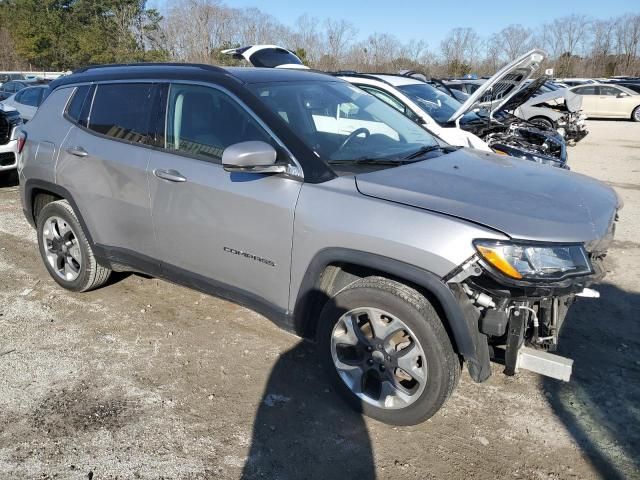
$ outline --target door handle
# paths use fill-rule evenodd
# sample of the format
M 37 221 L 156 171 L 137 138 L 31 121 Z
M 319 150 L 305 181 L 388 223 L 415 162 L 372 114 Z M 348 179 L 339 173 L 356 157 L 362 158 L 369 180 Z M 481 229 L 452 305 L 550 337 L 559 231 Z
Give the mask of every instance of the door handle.
M 166 180 L 174 182 L 186 182 L 186 177 L 182 176 L 178 171 L 172 169 L 168 170 L 160 169 L 155 169 L 153 172 L 156 177 Z
M 66 152 L 72 155 L 79 157 L 85 157 L 89 154 L 88 153 L 84 148 L 79 146 L 74 146 L 76 147 L 70 147 L 66 149 Z

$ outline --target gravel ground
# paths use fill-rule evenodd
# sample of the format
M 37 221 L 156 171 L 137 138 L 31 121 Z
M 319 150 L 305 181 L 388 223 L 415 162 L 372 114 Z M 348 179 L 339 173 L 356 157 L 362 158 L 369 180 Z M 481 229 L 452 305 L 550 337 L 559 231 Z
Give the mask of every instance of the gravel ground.
M 591 121 L 589 137 L 569 151 L 572 170 L 597 177 L 615 187 L 626 202 L 610 257 L 610 273 L 599 288 L 601 299 L 582 299 L 572 308 L 561 342 L 561 353 L 575 359 L 573 380 L 566 384 L 525 372 L 511 378 L 503 376 L 499 364 L 487 384 L 476 385 L 465 372 L 455 395 L 433 419 L 413 428 L 394 428 L 366 419 L 348 410 L 324 381 L 311 346 L 280 330 L 252 311 L 158 280 L 135 275 L 119 276 L 106 287 L 83 295 L 62 291 L 48 276 L 37 252 L 34 233 L 22 217 L 16 185 L 0 186 L 0 479 L 207 479 L 211 478 L 320 479 L 487 479 L 506 478 L 537 479 L 640 478 L 640 154 L 640 125 L 629 122 Z

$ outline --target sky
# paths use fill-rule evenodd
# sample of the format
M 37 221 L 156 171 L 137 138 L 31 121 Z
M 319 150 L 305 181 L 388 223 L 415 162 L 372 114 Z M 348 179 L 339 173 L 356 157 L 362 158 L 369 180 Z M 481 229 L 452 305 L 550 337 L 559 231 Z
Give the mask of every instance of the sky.
M 494 0 L 490 1 L 442 0 L 437 1 L 421 0 L 367 0 L 315 0 L 311 1 L 277 0 L 260 1 L 252 0 L 221 0 L 230 7 L 256 7 L 272 15 L 286 25 L 293 25 L 298 17 L 306 13 L 313 17 L 347 19 L 358 29 L 358 38 L 364 38 L 374 32 L 393 34 L 404 42 L 411 39 L 424 40 L 432 47 L 437 47 L 450 30 L 456 27 L 472 27 L 482 36 L 488 36 L 511 24 L 519 24 L 534 28 L 559 17 L 576 13 L 602 19 L 614 17 L 631 12 L 640 13 L 640 0 L 634 0 Z M 163 10 L 174 0 L 148 0 L 148 6 Z

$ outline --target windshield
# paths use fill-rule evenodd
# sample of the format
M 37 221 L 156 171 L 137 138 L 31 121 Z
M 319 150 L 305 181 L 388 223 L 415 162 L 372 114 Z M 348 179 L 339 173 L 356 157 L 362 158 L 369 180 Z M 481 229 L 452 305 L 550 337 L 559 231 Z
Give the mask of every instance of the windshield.
M 267 84 L 255 84 L 251 86 L 266 106 L 280 116 L 306 145 L 321 158 L 330 162 L 369 161 L 380 161 L 406 158 L 424 147 L 440 145 L 435 138 L 418 125 L 382 101 L 345 82 L 310 81 Z
M 396 87 L 406 95 L 439 124 L 443 125 L 448 123 L 449 118 L 459 109 L 462 104 L 456 99 L 428 84 L 411 84 Z M 475 113 L 469 112 L 463 116 L 462 120 L 467 122 L 480 119 Z

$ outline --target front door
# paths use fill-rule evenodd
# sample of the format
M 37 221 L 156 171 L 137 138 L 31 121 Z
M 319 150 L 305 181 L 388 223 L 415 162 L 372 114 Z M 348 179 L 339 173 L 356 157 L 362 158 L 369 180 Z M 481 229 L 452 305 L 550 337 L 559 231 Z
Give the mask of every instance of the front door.
M 622 91 L 612 86 L 605 86 L 603 85 L 599 87 L 600 91 L 599 101 L 603 116 L 614 117 L 628 117 L 628 108 L 625 108 L 625 96 L 619 97 Z
M 164 150 L 153 152 L 149 168 L 151 204 L 160 257 L 169 276 L 182 276 L 182 280 L 197 286 L 204 286 L 236 301 L 264 299 L 278 310 L 285 310 L 288 302 L 294 211 L 301 185 L 300 181 L 279 175 L 225 172 L 221 163 L 222 153 L 226 147 L 242 141 L 261 140 L 274 144 L 273 139 L 238 101 L 224 91 L 212 87 L 184 84 L 172 84 L 168 93 Z
M 589 117 L 597 117 L 602 114 L 599 108 L 599 103 L 598 86 L 592 85 L 585 85 L 587 86 L 582 86 L 573 90 L 574 93 L 581 95 L 582 99 L 582 109 L 585 114 Z

